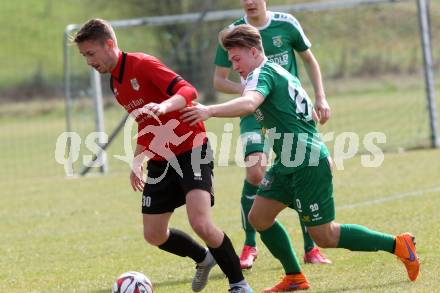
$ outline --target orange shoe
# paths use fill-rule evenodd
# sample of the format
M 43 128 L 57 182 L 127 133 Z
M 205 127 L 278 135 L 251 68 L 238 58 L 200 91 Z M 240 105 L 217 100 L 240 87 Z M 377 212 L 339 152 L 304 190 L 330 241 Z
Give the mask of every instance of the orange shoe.
M 240 256 L 240 265 L 241 269 L 250 269 L 257 258 L 258 252 L 256 247 L 245 245 Z
M 408 233 L 404 233 L 395 237 L 395 250 L 394 254 L 403 262 L 405 266 L 410 280 L 414 281 L 418 278 L 420 269 L 420 262 L 418 257 L 416 253 L 415 242 L 415 238 L 412 234 Z
M 308 252 L 305 253 L 304 257 L 304 261 L 305 263 L 316 264 L 330 264 L 332 263 L 325 255 L 321 253 L 319 247 L 316 247 L 316 245 L 313 249 Z
M 300 273 L 301 274 L 289 275 L 285 275 L 278 284 L 270 288 L 267 288 L 262 291 L 262 293 L 279 292 L 289 292 L 301 290 L 305 290 L 309 289 L 310 285 L 307 279 L 304 274 Z

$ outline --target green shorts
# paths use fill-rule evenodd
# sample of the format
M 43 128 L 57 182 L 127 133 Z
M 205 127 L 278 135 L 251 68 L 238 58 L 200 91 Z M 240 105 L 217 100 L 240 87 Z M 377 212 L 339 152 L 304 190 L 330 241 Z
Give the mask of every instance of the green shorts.
M 264 143 L 264 135 L 262 131 L 262 127 L 257 121 L 253 113 L 249 115 L 240 118 L 240 133 L 243 150 L 244 158 L 253 153 L 260 152 L 265 152 Z
M 280 174 L 277 170 L 277 165 L 272 166 L 266 173 L 265 177 L 262 181 L 257 192 L 257 195 L 270 199 L 278 201 L 294 209 L 298 212 L 301 221 L 307 226 L 315 226 L 331 222 L 335 219 L 335 211 L 333 195 L 332 175 L 330 166 L 327 158 L 323 158 L 319 162 L 318 166 L 308 166 L 295 171 L 289 174 Z

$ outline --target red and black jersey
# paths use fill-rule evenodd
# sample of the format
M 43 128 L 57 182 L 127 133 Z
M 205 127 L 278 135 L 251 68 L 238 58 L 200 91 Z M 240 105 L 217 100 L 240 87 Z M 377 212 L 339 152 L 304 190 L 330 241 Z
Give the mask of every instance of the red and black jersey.
M 185 86 L 193 86 L 186 81 L 173 71 L 160 62 L 156 57 L 142 53 L 128 53 L 120 52 L 119 59 L 117 65 L 111 73 L 110 85 L 117 101 L 125 108 L 127 112 L 133 115 L 133 111 L 141 108 L 150 102 L 159 103 L 168 99 L 175 94 L 180 87 Z M 162 127 L 164 125 L 172 125 L 173 132 L 171 137 L 178 138 L 176 137 L 187 138 L 182 141 L 175 142 L 171 139 L 166 145 L 173 154 L 177 155 L 190 150 L 203 144 L 206 139 L 205 128 L 203 122 L 197 124 L 193 126 L 181 121 L 179 117 L 180 113 L 177 111 L 153 118 L 142 115 L 135 117 L 138 124 L 138 133 L 147 132 L 138 138 L 137 143 L 147 148 L 148 151 L 154 154 L 150 159 L 157 160 L 165 160 L 166 158 L 158 154 L 150 144 L 159 141 L 162 143 L 168 137 L 155 137 L 162 134 L 163 136 L 167 135 Z M 191 106 L 191 99 L 187 99 L 187 103 Z M 149 130 L 155 128 L 156 132 Z

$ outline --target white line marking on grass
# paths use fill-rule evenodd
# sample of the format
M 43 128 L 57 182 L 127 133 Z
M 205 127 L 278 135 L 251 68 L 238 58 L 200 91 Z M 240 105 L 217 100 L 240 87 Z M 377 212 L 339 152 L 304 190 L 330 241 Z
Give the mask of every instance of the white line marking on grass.
M 340 205 L 336 207 L 336 211 L 351 209 L 366 206 L 380 204 L 386 202 L 398 200 L 406 198 L 415 197 L 419 197 L 438 192 L 440 193 L 440 186 L 424 189 L 408 192 L 387 196 L 372 200 L 350 204 Z M 236 221 L 236 217 L 227 217 L 229 218 L 222 223 L 228 224 Z M 242 231 L 241 226 L 236 225 L 235 229 L 231 229 L 231 231 Z M 284 210 L 290 210 L 289 208 Z
M 372 205 L 384 203 L 385 202 L 397 200 L 410 197 L 417 197 L 426 195 L 432 193 L 440 192 L 440 186 L 428 189 L 424 189 L 415 191 L 398 194 L 384 197 L 373 200 L 366 201 L 352 204 L 341 205 L 337 207 L 336 206 L 336 210 L 342 210 L 356 208 L 356 207 Z

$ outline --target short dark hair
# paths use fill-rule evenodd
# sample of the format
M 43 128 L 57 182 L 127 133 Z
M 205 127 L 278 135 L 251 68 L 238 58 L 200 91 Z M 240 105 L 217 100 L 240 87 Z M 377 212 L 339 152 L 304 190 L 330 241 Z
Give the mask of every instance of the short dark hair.
M 104 41 L 108 39 L 111 39 L 116 42 L 116 37 L 113 29 L 111 25 L 106 21 L 102 19 L 91 19 L 84 23 L 74 37 L 73 41 L 78 44 L 87 41 Z
M 246 24 L 236 26 L 223 30 L 220 34 L 220 42 L 223 48 L 227 50 L 233 48 L 245 48 L 249 49 L 253 47 L 257 48 L 259 51 L 264 52 L 261 39 L 261 36 L 258 30 L 254 27 Z

